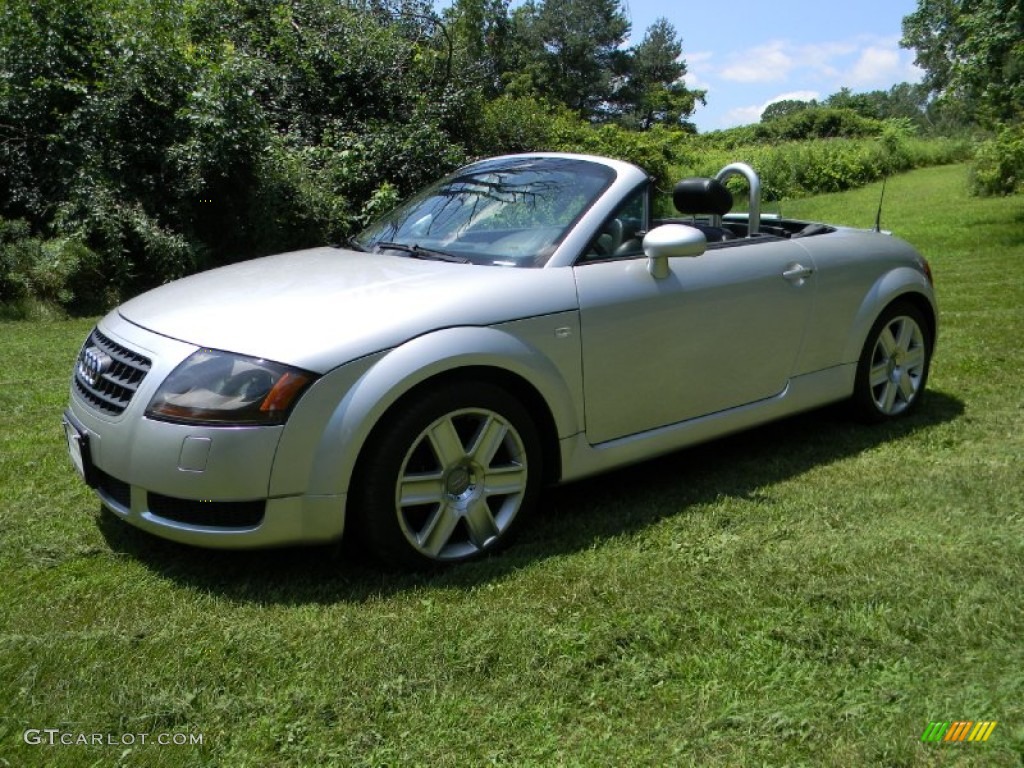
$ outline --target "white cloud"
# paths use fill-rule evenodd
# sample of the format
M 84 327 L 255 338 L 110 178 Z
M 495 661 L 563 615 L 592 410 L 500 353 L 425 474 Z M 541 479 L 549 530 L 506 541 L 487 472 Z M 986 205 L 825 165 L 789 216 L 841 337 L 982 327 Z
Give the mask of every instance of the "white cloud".
M 856 92 L 888 88 L 899 82 L 919 82 L 924 74 L 913 65 L 913 53 L 899 48 L 899 37 L 865 34 L 805 44 L 779 38 L 745 49 L 712 54 L 707 52 L 686 55 L 689 72 L 686 78 L 688 86 L 707 89 L 710 94 L 708 107 L 698 113 L 698 123 L 703 129 L 722 128 L 757 122 L 766 106 L 777 101 L 789 99 L 800 100 L 821 99 L 847 86 Z
M 858 45 L 850 41 L 834 41 L 800 46 L 795 49 L 795 56 L 799 69 L 805 70 L 816 79 L 826 79 L 835 77 L 839 74 L 838 61 L 855 53 L 858 49 Z
M 786 51 L 788 43 L 781 41 L 774 41 L 764 45 L 755 47 L 746 52 L 732 56 L 732 63 L 725 67 L 720 74 L 723 79 L 746 83 L 769 82 L 785 80 L 795 65 L 794 61 Z
M 877 47 L 870 47 L 862 51 L 858 59 L 849 73 L 848 77 L 850 85 L 855 87 L 872 85 L 898 77 L 901 66 L 899 53 L 893 50 Z
M 783 93 L 773 97 L 760 105 L 738 107 L 731 110 L 722 117 L 720 127 L 731 127 L 739 125 L 746 125 L 759 122 L 762 114 L 767 107 L 774 103 L 790 100 L 801 101 L 811 101 L 820 97 L 820 93 L 816 91 L 803 90 Z
M 683 55 L 688 70 L 684 78 L 685 86 L 692 89 L 710 90 L 711 85 L 707 78 L 712 74 L 710 63 L 714 55 L 710 52 L 696 52 Z
M 849 41 L 828 42 L 805 45 L 797 45 L 787 40 L 776 40 L 740 53 L 733 53 L 730 62 L 720 73 L 721 78 L 731 81 L 749 83 L 780 82 L 789 79 L 793 74 L 803 73 L 818 79 L 833 77 L 840 73 L 836 61 L 849 56 L 858 51 L 858 45 Z
M 741 125 L 746 125 L 758 122 L 764 107 L 756 106 L 739 107 L 731 109 L 720 119 L 718 128 L 728 128 Z
M 918 80 L 921 72 L 910 62 L 910 54 L 899 47 L 899 38 L 889 37 L 860 36 L 854 39 L 800 45 L 787 40 L 775 40 L 748 50 L 731 54 L 726 65 L 716 73 L 708 71 L 704 78 L 715 74 L 722 79 L 738 83 L 805 82 L 824 83 L 831 87 L 879 87 L 901 80 Z
M 924 73 L 913 62 L 913 54 L 900 48 L 898 38 L 878 39 L 860 50 L 856 61 L 843 77 L 843 83 L 856 89 L 883 88 L 900 81 L 917 82 L 921 80 Z
M 793 91 L 780 94 L 770 99 L 761 106 L 762 111 L 772 104 L 783 101 L 802 101 L 807 102 L 818 99 L 821 95 L 819 91 L 805 90 Z

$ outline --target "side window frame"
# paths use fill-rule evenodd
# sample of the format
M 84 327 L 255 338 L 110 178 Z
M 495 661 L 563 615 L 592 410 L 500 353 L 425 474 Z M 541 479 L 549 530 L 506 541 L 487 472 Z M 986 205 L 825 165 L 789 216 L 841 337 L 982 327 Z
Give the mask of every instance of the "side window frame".
M 643 257 L 642 239 L 649 229 L 653 220 L 653 182 L 649 179 L 639 185 L 627 195 L 623 202 L 605 221 L 598 232 L 576 260 L 573 266 L 624 260 L 630 260 Z M 636 204 L 638 195 L 641 199 L 641 216 L 638 226 L 628 231 L 622 231 L 623 213 Z M 614 254 L 632 240 L 639 241 L 635 250 L 629 249 L 619 255 Z M 601 238 L 610 238 L 610 244 L 597 245 Z

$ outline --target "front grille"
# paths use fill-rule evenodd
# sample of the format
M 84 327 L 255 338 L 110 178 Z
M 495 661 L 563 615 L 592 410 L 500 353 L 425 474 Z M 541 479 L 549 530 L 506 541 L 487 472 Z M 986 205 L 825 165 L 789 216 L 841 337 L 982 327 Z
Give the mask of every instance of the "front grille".
M 125 410 L 152 365 L 151 360 L 107 338 L 96 328 L 91 334 L 83 346 L 77 359 L 73 378 L 75 389 L 84 400 L 97 409 L 108 414 L 119 415 Z
M 264 519 L 266 500 L 244 501 L 204 501 L 183 499 L 150 492 L 147 497 L 150 513 L 166 519 L 190 525 L 223 528 L 256 528 Z

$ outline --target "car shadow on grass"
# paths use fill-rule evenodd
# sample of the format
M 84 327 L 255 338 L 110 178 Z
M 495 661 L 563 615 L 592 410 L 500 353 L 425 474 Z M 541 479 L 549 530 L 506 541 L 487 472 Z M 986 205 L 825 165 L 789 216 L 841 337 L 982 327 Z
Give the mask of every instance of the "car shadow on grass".
M 169 542 L 134 528 L 101 509 L 97 525 L 112 550 L 129 556 L 176 583 L 238 601 L 283 604 L 328 604 L 344 601 L 359 602 L 420 587 L 470 587 L 498 579 L 543 560 L 600 546 L 601 541 L 640 531 L 666 517 L 684 514 L 691 508 L 725 498 L 751 499 L 772 485 L 932 427 L 955 420 L 964 412 L 964 402 L 946 393 L 931 391 L 916 414 L 897 422 L 867 426 L 850 421 L 839 406 L 800 415 L 579 482 L 545 490 L 537 513 L 527 521 L 507 551 L 479 561 L 420 573 L 394 572 L 347 546 L 298 547 L 251 551 L 208 550 Z

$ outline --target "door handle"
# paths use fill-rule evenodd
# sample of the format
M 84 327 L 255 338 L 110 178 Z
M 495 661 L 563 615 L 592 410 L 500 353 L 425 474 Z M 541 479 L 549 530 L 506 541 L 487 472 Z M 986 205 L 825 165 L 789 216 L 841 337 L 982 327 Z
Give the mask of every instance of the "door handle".
M 787 268 L 782 274 L 785 279 L 797 283 L 801 283 L 811 276 L 814 272 L 813 268 L 806 267 L 798 263 L 794 263 Z

